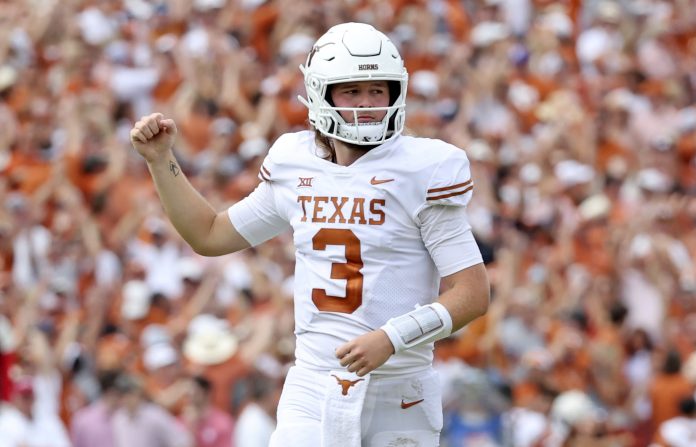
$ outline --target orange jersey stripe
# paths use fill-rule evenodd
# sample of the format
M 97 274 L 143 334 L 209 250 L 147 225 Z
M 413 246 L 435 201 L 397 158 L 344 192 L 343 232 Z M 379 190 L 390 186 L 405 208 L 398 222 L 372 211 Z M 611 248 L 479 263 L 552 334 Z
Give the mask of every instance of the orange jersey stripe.
M 437 200 L 455 196 L 464 194 L 468 192 L 473 189 L 473 185 L 472 185 L 467 188 L 461 191 L 454 192 L 447 194 L 436 196 L 425 197 L 427 198 L 425 199 L 429 201 L 433 200 Z
M 468 185 L 472 183 L 472 179 L 468 180 L 468 181 L 450 186 L 445 187 L 435 188 L 427 190 L 427 193 L 441 192 L 455 189 Z

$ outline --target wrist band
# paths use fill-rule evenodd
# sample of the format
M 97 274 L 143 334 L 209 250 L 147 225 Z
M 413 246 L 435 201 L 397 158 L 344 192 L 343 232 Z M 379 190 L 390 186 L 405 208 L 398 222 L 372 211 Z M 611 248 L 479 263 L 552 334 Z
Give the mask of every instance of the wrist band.
M 452 320 L 450 315 L 446 308 L 438 302 L 419 307 L 409 313 L 389 319 L 386 324 L 381 327 L 387 334 L 394 347 L 395 354 L 409 348 L 438 340 L 446 337 L 450 335 L 452 330 Z

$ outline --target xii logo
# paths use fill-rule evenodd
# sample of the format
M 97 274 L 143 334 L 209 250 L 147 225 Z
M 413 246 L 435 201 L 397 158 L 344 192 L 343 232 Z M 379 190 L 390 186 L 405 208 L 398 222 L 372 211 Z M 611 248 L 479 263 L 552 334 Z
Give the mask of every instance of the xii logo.
M 298 188 L 301 187 L 312 187 L 312 183 L 313 177 L 298 177 L 299 182 L 297 186 Z

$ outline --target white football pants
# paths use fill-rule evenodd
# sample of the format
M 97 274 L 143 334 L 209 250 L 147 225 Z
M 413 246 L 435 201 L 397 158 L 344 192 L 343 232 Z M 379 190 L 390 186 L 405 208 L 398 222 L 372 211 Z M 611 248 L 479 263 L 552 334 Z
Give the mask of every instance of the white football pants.
M 438 375 L 432 368 L 419 373 L 395 376 L 371 375 L 361 414 L 361 433 L 362 447 L 387 447 L 393 445 L 412 447 L 438 447 L 443 421 L 440 383 Z M 322 404 L 328 387 L 342 386 L 326 372 L 321 372 L 293 366 L 287 375 L 278 407 L 278 421 L 276 430 L 271 438 L 270 447 L 321 447 L 322 417 Z

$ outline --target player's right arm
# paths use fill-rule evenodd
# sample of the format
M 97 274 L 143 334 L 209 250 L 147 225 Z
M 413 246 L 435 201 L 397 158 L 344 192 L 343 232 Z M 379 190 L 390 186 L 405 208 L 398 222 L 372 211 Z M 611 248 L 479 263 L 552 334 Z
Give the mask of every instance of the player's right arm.
M 130 133 L 131 144 L 146 161 L 164 209 L 167 215 L 178 232 L 196 253 L 207 256 L 217 256 L 241 250 L 250 246 L 233 226 L 226 211 L 218 212 L 196 191 L 185 176 L 173 154 L 172 149 L 177 133 L 176 125 L 172 119 L 165 119 L 161 113 L 154 113 L 143 117 L 136 123 Z

